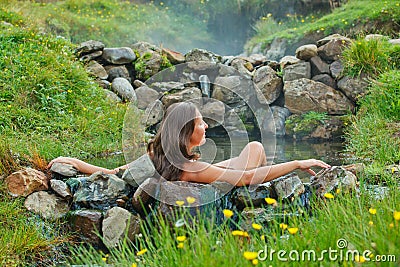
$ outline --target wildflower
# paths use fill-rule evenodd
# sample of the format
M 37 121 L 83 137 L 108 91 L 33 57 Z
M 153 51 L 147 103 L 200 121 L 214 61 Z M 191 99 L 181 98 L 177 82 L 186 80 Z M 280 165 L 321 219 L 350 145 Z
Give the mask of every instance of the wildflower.
M 186 240 L 186 236 L 179 236 L 176 238 L 178 240 L 176 241 L 183 242 Z
M 333 194 L 332 194 L 328 192 L 329 193 L 325 193 L 324 196 L 325 198 L 329 199 L 333 199 L 334 198 Z
M 263 227 L 259 224 L 255 223 L 252 224 L 253 229 L 257 230 L 261 230 L 262 228 Z
M 373 221 L 369 221 L 369 225 L 372 226 L 374 224 Z
M 288 228 L 288 225 L 283 223 L 280 223 L 279 225 L 282 230 L 284 230 Z
M 265 198 L 266 203 L 270 205 L 276 204 L 277 202 L 275 199 L 271 198 L 267 197 L 269 198 Z
M 260 239 L 263 241 L 265 241 L 265 235 L 261 235 Z
M 259 259 L 253 259 L 252 262 L 253 265 L 257 265 L 259 261 L 257 260 Z
M 232 211 L 228 209 L 224 209 L 223 212 L 224 216 L 227 218 L 231 218 L 233 215 L 233 211 Z
M 365 258 L 364 257 L 359 255 L 355 255 L 355 261 L 360 263 L 364 263 L 365 262 Z
M 179 242 L 177 246 L 177 248 L 183 249 L 182 248 L 184 247 L 184 243 L 183 242 Z
M 257 258 L 258 254 L 257 252 L 245 251 L 243 254 L 244 257 L 248 260 L 253 260 Z
M 106 257 L 102 257 L 102 259 L 105 263 L 107 260 L 107 258 Z
M 136 263 L 132 263 L 131 267 L 137 267 L 137 264 Z
M 389 225 L 390 228 L 393 228 L 394 226 L 393 222 L 392 224 L 391 222 Z
M 147 252 L 147 249 L 143 249 L 139 251 L 135 254 L 138 256 L 142 255 Z
M 392 167 L 391 170 L 392 173 L 394 173 L 396 169 L 394 168 L 396 167 Z
M 394 211 L 393 215 L 395 220 L 398 221 L 400 220 L 400 211 Z
M 249 236 L 247 232 L 239 230 L 234 230 L 233 232 L 232 230 L 232 235 L 235 236 L 240 236 L 247 237 Z
M 197 200 L 193 197 L 187 197 L 186 199 L 189 204 L 191 204 L 195 202 Z
M 180 200 L 176 201 L 176 203 L 179 207 L 180 206 L 184 205 L 184 201 L 178 201 Z
M 299 229 L 297 228 L 288 228 L 289 233 L 294 235 L 295 234 L 297 233 Z
M 341 192 L 340 188 L 337 188 L 336 190 L 336 194 L 339 194 Z
M 369 212 L 370 214 L 375 215 L 377 211 L 375 210 L 377 209 L 371 208 L 370 207 Z
M 67 90 L 68 93 L 72 93 L 72 90 L 70 89 Z

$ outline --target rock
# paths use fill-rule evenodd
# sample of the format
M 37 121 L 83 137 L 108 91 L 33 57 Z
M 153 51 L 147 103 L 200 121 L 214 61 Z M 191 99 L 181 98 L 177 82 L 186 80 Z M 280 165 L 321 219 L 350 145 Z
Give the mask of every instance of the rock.
M 242 58 L 234 58 L 231 63 L 230 65 L 240 73 L 241 76 L 251 79 L 252 75 L 252 72 L 254 68 L 251 63 Z
M 208 124 L 209 128 L 212 128 L 224 124 L 225 105 L 223 102 L 217 101 L 213 100 L 215 101 L 210 101 L 203 105 L 201 109 L 201 113 L 205 122 Z
M 322 170 L 316 174 L 318 175 L 312 177 L 310 181 L 311 183 L 311 187 L 315 192 L 318 196 L 323 197 L 327 192 L 335 193 L 337 189 L 340 189 L 340 192 L 348 192 L 356 189 L 357 185 L 357 177 L 351 172 L 340 166 L 334 166 L 331 168 Z
M 10 194 L 15 197 L 21 196 L 25 197 L 36 191 L 47 190 L 48 188 L 48 179 L 43 172 L 30 168 L 25 168 L 21 170 L 13 173 L 6 178 L 5 181 L 7 188 Z
M 115 78 L 112 82 L 112 90 L 116 93 L 123 99 L 132 102 L 137 100 L 137 97 L 135 92 L 132 86 L 129 81 L 123 78 Z
M 334 37 L 330 36 L 330 40 L 326 43 L 318 47 L 318 55 L 324 60 L 328 62 L 332 62 L 339 59 L 341 55 L 344 48 L 350 45 L 352 41 L 348 38 L 342 36 L 338 36 Z M 327 40 L 329 39 L 324 39 Z
M 133 50 L 129 47 L 120 47 L 118 48 L 104 48 L 102 57 L 108 62 L 112 64 L 117 64 L 119 65 L 124 64 L 128 64 L 136 60 L 136 56 Z
M 241 212 L 241 218 L 240 224 L 241 228 L 245 231 L 253 231 L 252 224 L 255 223 L 259 224 L 265 227 L 269 227 L 270 224 L 271 226 L 276 222 L 284 222 L 284 219 L 293 215 L 289 213 L 277 213 L 269 209 L 265 208 L 255 208 L 253 209 L 246 209 Z
M 254 74 L 253 81 L 257 87 L 262 93 L 266 100 L 266 103 L 269 104 L 273 103 L 279 96 L 282 92 L 283 84 L 282 80 L 272 68 L 268 66 L 264 66 L 257 69 Z
M 160 48 L 154 45 L 150 44 L 146 42 L 139 42 L 132 45 L 132 49 L 136 51 L 140 56 L 135 63 L 136 74 L 137 78 L 142 80 L 146 80 L 161 71 L 163 65 L 165 60 L 162 56 L 162 52 Z
M 185 57 L 182 53 L 171 50 L 166 48 L 162 48 L 162 52 L 173 65 L 180 64 L 185 62 Z
M 117 103 L 121 103 L 122 101 L 122 99 L 115 93 L 107 89 L 104 89 L 105 94 L 107 99 L 108 99 L 112 102 Z
M 136 88 L 138 88 L 142 86 L 146 86 L 146 83 L 143 82 L 139 80 L 134 80 L 133 82 L 133 86 Z
M 340 60 L 338 60 L 331 63 L 329 69 L 330 67 L 330 70 L 331 74 L 334 79 L 338 79 L 342 74 L 342 72 L 344 68 Z
M 93 52 L 89 54 L 83 55 L 83 56 L 79 58 L 79 60 L 84 62 L 88 62 L 97 58 L 101 56 L 102 55 L 102 51 L 96 51 L 94 52 Z
M 96 172 L 86 179 L 85 180 L 81 180 L 78 188 L 74 195 L 73 200 L 74 204 L 78 207 L 93 209 L 106 210 L 112 207 L 117 206 L 116 199 L 123 199 L 127 198 L 129 194 L 131 189 L 127 183 L 123 180 L 119 178 L 115 175 L 108 174 L 104 174 L 100 172 Z
M 147 178 L 152 177 L 155 173 L 156 171 L 152 161 L 148 155 L 147 153 L 146 153 L 134 161 L 129 163 L 128 166 L 127 170 L 125 170 L 124 175 L 123 173 L 122 179 L 129 184 L 134 187 L 136 187 L 143 183 Z
M 188 62 L 195 61 L 193 62 L 198 62 L 203 61 L 215 63 L 221 62 L 222 57 L 218 55 L 211 52 L 207 51 L 203 49 L 199 49 L 195 48 L 187 53 L 186 55 L 185 53 L 185 61 Z
M 369 85 L 369 84 L 366 80 L 358 78 L 352 78 L 348 76 L 344 77 L 338 81 L 337 85 L 340 90 L 351 100 L 355 103 L 363 96 L 367 93 L 367 89 Z
M 343 115 L 354 111 L 354 106 L 347 97 L 340 92 L 324 84 L 303 78 L 297 80 L 285 82 L 284 86 L 285 98 L 285 105 L 292 113 L 299 114 L 311 111 L 322 112 L 326 112 L 331 115 Z
M 319 125 L 310 133 L 309 137 L 313 139 L 331 140 L 337 138 L 339 138 L 343 136 L 343 132 L 344 124 L 343 119 L 337 116 L 330 116 L 328 120 L 324 121 L 324 123 Z
M 304 45 L 297 48 L 295 53 L 297 58 L 298 58 L 301 60 L 308 60 L 315 56 L 317 56 L 317 46 L 313 44 L 307 44 L 309 45 Z
M 184 90 L 185 88 L 185 87 L 184 83 L 180 82 L 177 82 L 172 81 L 168 82 L 155 82 L 150 84 L 150 87 L 158 91 L 163 93 L 172 91 L 173 90 Z
M 132 198 L 132 205 L 137 212 L 144 216 L 145 216 L 151 211 L 151 207 L 150 206 L 153 202 L 154 200 L 158 198 L 159 192 L 159 179 L 153 178 L 147 178 L 144 182 L 140 184 L 140 185 L 135 192 Z
M 276 198 L 281 199 L 287 199 L 291 201 L 305 192 L 305 188 L 303 184 L 297 174 L 293 173 L 291 173 L 276 179 L 271 182 L 273 188 L 275 192 Z
M 281 58 L 279 62 L 279 65 L 281 69 L 283 69 L 288 66 L 291 65 L 297 64 L 301 62 L 301 60 L 294 56 L 286 56 L 282 58 Z
M 142 122 L 144 122 L 145 126 L 151 126 L 156 124 L 161 121 L 164 115 L 164 107 L 161 101 L 160 100 L 156 100 L 147 107 L 144 113 L 142 118 Z
M 325 62 L 318 56 L 315 56 L 310 59 L 311 71 L 311 75 L 314 76 L 321 74 L 330 74 L 330 65 Z
M 264 183 L 252 186 L 251 190 L 247 187 L 238 187 L 234 189 L 231 196 L 231 200 L 239 210 L 241 210 L 246 207 L 260 207 L 266 205 L 265 198 L 270 197 L 274 193 L 271 193 L 273 189 L 271 187 L 271 183 Z
M 296 80 L 298 79 L 305 78 L 310 79 L 311 77 L 311 66 L 309 62 L 302 62 L 292 65 L 286 66 L 283 71 L 283 82 Z
M 324 45 L 330 42 L 331 41 L 339 40 L 343 40 L 347 43 L 351 43 L 351 39 L 350 39 L 339 34 L 333 34 L 328 36 L 327 36 L 322 39 L 318 40 L 317 42 L 317 46 L 319 47 Z
M 262 132 L 272 133 L 277 136 L 285 136 L 286 132 L 285 127 L 285 123 L 286 119 L 290 116 L 290 112 L 287 108 L 276 106 L 271 106 L 272 115 L 271 119 L 271 114 L 267 114 L 267 115 L 263 120 L 261 127 Z
M 96 247 L 102 246 L 101 235 L 100 231 L 102 228 L 102 222 L 103 216 L 100 211 L 90 210 L 78 210 L 71 212 L 69 217 L 69 221 L 72 231 L 79 233 L 79 237 L 82 242 L 88 243 Z
M 122 208 L 118 207 L 113 207 L 106 212 L 102 225 L 103 239 L 104 244 L 109 248 L 117 247 L 119 245 L 125 240 L 134 241 L 135 235 L 140 233 L 140 228 L 141 220 L 139 216 L 135 216 L 128 211 Z
M 240 76 L 230 76 L 228 77 L 217 77 L 215 80 L 214 85 L 214 89 L 212 93 L 212 98 L 216 99 L 226 104 L 231 104 L 239 102 L 242 99 L 238 95 L 234 93 L 236 89 L 234 89 L 240 87 L 241 82 L 240 80 Z
M 273 60 L 278 61 L 283 57 L 285 56 L 285 54 L 287 46 L 287 40 L 283 38 L 275 38 L 272 42 L 268 50 L 265 52 L 263 53 L 265 54 L 267 59 L 269 60 Z
M 149 86 L 143 85 L 145 86 L 140 86 L 139 88 L 135 89 L 135 91 L 137 98 L 137 105 L 139 109 L 145 110 L 149 105 L 153 105 L 155 101 L 159 99 L 161 95 L 160 93 L 155 90 L 148 87 Z
M 97 62 L 93 60 L 90 60 L 86 66 L 87 71 L 96 77 L 104 80 L 108 78 L 108 75 L 106 71 L 102 65 Z
M 74 177 L 78 174 L 78 170 L 72 165 L 63 163 L 56 162 L 54 163 L 53 163 L 50 169 L 51 171 L 60 175 L 64 177 Z
M 193 100 L 192 102 L 194 103 L 199 102 L 202 96 L 201 90 L 198 88 L 194 87 L 190 87 L 188 88 L 176 93 L 170 94 L 165 95 L 161 100 L 165 108 L 167 108 L 171 105 L 175 103 L 188 101 Z
M 60 180 L 52 179 L 50 181 L 50 187 L 60 196 L 68 200 L 72 198 L 72 196 L 71 192 L 66 183 Z
M 108 79 L 111 83 L 115 78 L 124 78 L 130 82 L 131 82 L 131 80 L 130 75 L 128 70 L 125 66 L 121 66 L 109 65 L 104 67 L 108 74 Z
M 78 48 L 76 48 L 75 53 L 79 54 L 78 55 L 90 53 L 94 53 L 92 52 L 103 50 L 105 46 L 102 42 L 98 41 L 90 40 L 89 41 L 83 42 L 79 44 Z
M 105 80 L 99 80 L 99 79 L 95 81 L 101 88 L 109 90 L 111 89 L 111 83 L 109 81 Z
M 330 75 L 326 74 L 320 74 L 312 77 L 312 80 L 315 81 L 320 82 L 332 88 L 337 89 L 337 85 L 336 82 Z
M 30 194 L 25 200 L 24 205 L 28 210 L 38 214 L 45 219 L 55 220 L 60 218 L 66 215 L 69 210 L 69 206 L 68 202 L 57 196 L 44 191 L 41 191 Z
M 392 39 L 388 40 L 389 43 L 393 45 L 400 45 L 400 39 Z

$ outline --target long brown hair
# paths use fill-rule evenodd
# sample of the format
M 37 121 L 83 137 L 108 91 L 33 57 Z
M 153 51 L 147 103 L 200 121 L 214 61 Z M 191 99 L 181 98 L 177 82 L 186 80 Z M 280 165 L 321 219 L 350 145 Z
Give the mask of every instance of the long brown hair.
M 195 127 L 195 119 L 197 115 L 197 108 L 193 103 L 187 102 L 178 102 L 168 107 L 157 133 L 153 140 L 148 143 L 147 150 L 159 176 L 169 181 L 175 181 L 179 180 L 182 173 L 184 164 L 191 160 L 195 160 L 199 158 L 199 155 L 188 150 L 190 139 Z

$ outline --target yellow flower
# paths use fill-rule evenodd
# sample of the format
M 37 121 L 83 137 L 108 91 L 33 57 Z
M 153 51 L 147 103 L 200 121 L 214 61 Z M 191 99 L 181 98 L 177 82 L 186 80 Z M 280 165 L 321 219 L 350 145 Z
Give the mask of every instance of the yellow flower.
M 365 258 L 364 257 L 359 255 L 355 255 L 355 261 L 360 263 L 364 263 L 365 262 Z
M 257 260 L 259 259 L 253 259 L 252 262 L 253 265 L 257 265 L 259 261 Z
M 392 173 L 396 172 L 395 171 L 395 167 L 392 167 L 391 170 Z
M 131 267 L 137 267 L 137 264 L 136 263 L 132 263 Z
M 372 225 L 374 224 L 373 221 L 369 221 L 369 225 L 373 226 Z
M 253 229 L 257 230 L 261 230 L 262 229 L 262 225 L 255 223 L 252 224 Z
M 369 212 L 370 214 L 375 215 L 377 211 L 375 210 L 377 209 L 371 208 L 370 207 Z
M 184 243 L 180 242 L 179 244 L 178 242 L 177 248 L 178 248 L 182 249 L 184 247 Z
M 232 211 L 228 209 L 224 209 L 223 212 L 224 216 L 227 218 L 231 218 L 233 215 L 234 214 L 233 211 Z
M 180 206 L 184 205 L 184 201 L 178 201 L 180 200 L 176 201 L 176 203 L 179 207 Z
M 337 188 L 336 190 L 336 194 L 339 194 L 341 192 L 340 188 Z
M 257 258 L 258 254 L 257 252 L 245 251 L 243 254 L 244 257 L 248 260 L 253 260 Z
M 284 223 L 282 223 L 280 224 L 279 225 L 282 230 L 284 230 L 288 228 L 288 225 Z
M 295 234 L 297 233 L 299 229 L 294 227 L 295 228 L 288 228 L 289 233 L 294 235 Z
M 270 205 L 276 204 L 277 202 L 275 199 L 271 198 L 267 197 L 269 198 L 265 198 L 266 203 Z
M 142 255 L 147 252 L 147 249 L 143 249 L 139 251 L 135 254 L 138 256 Z
M 232 230 L 232 235 L 235 236 L 240 236 L 247 237 L 249 236 L 247 232 L 239 230 L 234 230 L 233 232 Z
M 104 257 L 101 259 L 105 262 L 108 260 L 106 259 L 108 258 Z
M 400 211 L 394 211 L 393 215 L 395 220 L 398 221 L 400 220 Z
M 186 240 L 186 236 L 179 236 L 176 238 L 178 240 L 176 241 L 183 242 Z
M 389 225 L 390 228 L 393 228 L 394 226 L 393 222 L 392 224 L 391 222 Z
M 187 197 L 186 199 L 189 204 L 191 204 L 195 202 L 197 200 L 193 197 Z
M 265 240 L 265 235 L 261 235 L 260 239 L 263 241 Z
M 329 193 L 325 193 L 324 196 L 325 198 L 332 199 L 334 198 L 333 194 L 332 194 L 328 192 Z

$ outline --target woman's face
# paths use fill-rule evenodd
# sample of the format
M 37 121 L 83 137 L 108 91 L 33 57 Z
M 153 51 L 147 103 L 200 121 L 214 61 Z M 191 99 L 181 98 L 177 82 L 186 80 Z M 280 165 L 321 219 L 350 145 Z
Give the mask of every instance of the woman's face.
M 190 148 L 192 148 L 196 146 L 200 146 L 204 144 L 206 141 L 206 137 L 205 133 L 208 126 L 203 120 L 203 118 L 199 111 L 196 111 L 197 115 L 195 119 L 195 124 L 193 132 L 190 138 Z

